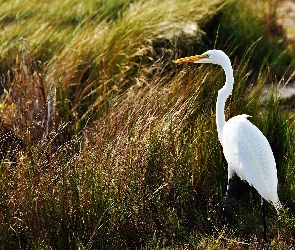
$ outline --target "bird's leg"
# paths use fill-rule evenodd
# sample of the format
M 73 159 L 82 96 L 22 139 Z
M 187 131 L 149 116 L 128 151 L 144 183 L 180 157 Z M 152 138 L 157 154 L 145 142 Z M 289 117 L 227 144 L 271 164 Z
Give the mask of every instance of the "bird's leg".
M 219 222 L 219 227 L 222 227 L 226 219 L 228 210 L 228 200 L 229 196 L 230 184 L 231 179 L 229 177 L 227 187 L 225 200 L 222 213 L 222 216 Z
M 264 198 L 261 198 L 262 213 L 262 217 L 263 221 L 264 232 L 263 237 L 264 235 L 264 239 L 265 243 L 267 241 L 266 234 L 266 210 L 267 206 L 266 202 Z

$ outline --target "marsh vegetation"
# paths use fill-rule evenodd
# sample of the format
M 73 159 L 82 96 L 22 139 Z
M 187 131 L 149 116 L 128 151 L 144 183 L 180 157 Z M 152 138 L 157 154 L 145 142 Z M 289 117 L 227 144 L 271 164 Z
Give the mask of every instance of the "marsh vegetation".
M 294 104 L 291 97 L 288 101 L 281 99 L 279 93 L 272 91 L 272 86 L 284 86 L 294 78 L 294 51 L 286 37 L 283 28 L 276 23 L 276 9 L 279 1 L 259 1 L 189 0 L 178 1 L 170 0 L 109 0 L 63 1 L 51 0 L 41 3 L 37 0 L 23 1 L 5 0 L 0 9 L 0 81 L 1 151 L 0 178 L 0 249 L 7 249 L 186 249 L 217 249 L 222 248 L 253 249 L 271 246 L 281 250 L 294 245 L 295 229 L 294 210 L 295 185 Z M 251 120 L 267 137 L 272 147 L 277 164 L 279 184 L 278 189 L 279 197 L 284 206 L 284 213 L 277 216 L 274 208 L 269 204 L 267 218 L 269 243 L 262 242 L 263 227 L 260 212 L 260 196 L 255 190 L 237 178 L 233 178 L 229 212 L 229 225 L 223 229 L 218 229 L 227 179 L 227 167 L 217 135 L 215 120 L 215 104 L 218 91 L 224 84 L 224 72 L 216 65 L 190 65 L 176 66 L 171 62 L 176 58 L 200 53 L 213 48 L 223 49 L 232 60 L 235 79 L 234 90 L 226 105 L 227 118 L 244 113 L 252 116 Z M 270 88 L 269 99 L 263 98 L 266 84 Z

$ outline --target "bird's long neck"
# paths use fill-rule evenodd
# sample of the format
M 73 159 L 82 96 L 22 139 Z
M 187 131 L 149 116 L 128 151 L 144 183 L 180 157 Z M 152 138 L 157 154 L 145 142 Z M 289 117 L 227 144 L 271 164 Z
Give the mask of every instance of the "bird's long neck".
M 226 77 L 226 81 L 225 84 L 222 89 L 219 90 L 216 105 L 216 121 L 218 134 L 219 140 L 223 146 L 223 128 L 226 122 L 225 119 L 225 112 L 224 114 L 226 100 L 231 93 L 233 89 L 234 78 L 233 77 L 233 70 L 230 61 L 222 65 L 221 65 L 225 72 Z

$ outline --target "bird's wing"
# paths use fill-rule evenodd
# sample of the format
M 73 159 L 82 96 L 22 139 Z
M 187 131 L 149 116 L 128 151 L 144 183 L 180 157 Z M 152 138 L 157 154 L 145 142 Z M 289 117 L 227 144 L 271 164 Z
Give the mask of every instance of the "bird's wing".
M 224 127 L 223 136 L 223 149 L 225 157 L 229 165 L 229 174 L 235 173 L 243 180 L 245 180 L 257 190 L 264 199 L 274 201 L 277 199 L 277 176 L 276 165 L 274 157 L 268 141 L 259 129 L 246 119 L 246 117 L 241 115 L 231 118 Z

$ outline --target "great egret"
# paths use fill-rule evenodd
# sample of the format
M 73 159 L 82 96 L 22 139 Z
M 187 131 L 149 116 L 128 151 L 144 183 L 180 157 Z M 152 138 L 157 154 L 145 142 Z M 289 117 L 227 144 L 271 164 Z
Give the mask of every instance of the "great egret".
M 223 152 L 228 164 L 228 181 L 225 202 L 220 223 L 222 225 L 227 215 L 228 199 L 231 177 L 235 173 L 243 180 L 245 180 L 258 191 L 262 198 L 262 210 L 264 226 L 264 239 L 266 240 L 265 205 L 265 200 L 270 201 L 278 211 L 281 207 L 277 192 L 277 186 L 278 182 L 276 165 L 273 153 L 268 141 L 261 131 L 246 118 L 250 116 L 244 114 L 233 117 L 226 122 L 224 111 L 226 100 L 232 91 L 234 82 L 233 71 L 229 57 L 222 50 L 210 50 L 200 55 L 188 57 L 175 60 L 174 63 L 186 63 L 190 62 L 199 63 L 210 63 L 219 65 L 223 68 L 226 77 L 226 81 L 223 87 L 219 90 L 216 105 L 216 121 L 219 140 L 223 148 Z

